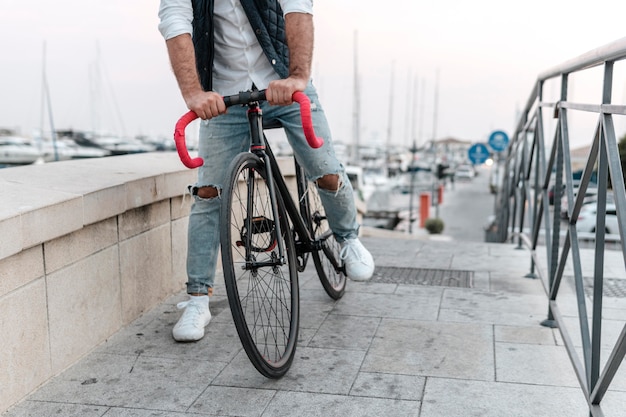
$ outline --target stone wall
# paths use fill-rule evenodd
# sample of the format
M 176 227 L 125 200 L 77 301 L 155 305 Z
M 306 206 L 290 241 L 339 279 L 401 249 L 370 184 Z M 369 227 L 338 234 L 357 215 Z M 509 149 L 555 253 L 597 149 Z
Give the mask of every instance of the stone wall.
M 183 167 L 175 153 L 153 153 L 0 169 L 0 335 L 0 361 L 2 368 L 0 375 L 0 413 L 51 378 L 73 364 L 118 330 L 184 287 L 185 275 L 186 231 L 191 198 L 183 198 L 186 186 L 194 182 L 196 173 Z

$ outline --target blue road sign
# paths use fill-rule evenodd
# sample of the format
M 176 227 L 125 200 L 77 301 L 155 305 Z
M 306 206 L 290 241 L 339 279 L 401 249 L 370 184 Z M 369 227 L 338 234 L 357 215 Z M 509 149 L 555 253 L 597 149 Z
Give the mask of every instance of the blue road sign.
M 508 135 L 504 132 L 499 130 L 491 133 L 489 137 L 488 144 L 494 151 L 499 152 L 504 151 L 508 145 L 509 139 Z
M 473 164 L 481 164 L 485 162 L 489 158 L 490 154 L 489 150 L 486 145 L 481 143 L 478 143 L 471 146 L 468 151 L 468 156 L 470 160 Z

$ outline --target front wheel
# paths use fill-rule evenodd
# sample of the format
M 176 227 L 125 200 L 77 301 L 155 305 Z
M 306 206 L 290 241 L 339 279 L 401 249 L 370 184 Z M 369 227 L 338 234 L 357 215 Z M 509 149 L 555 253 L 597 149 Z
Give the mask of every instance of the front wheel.
M 316 185 L 309 181 L 306 193 L 308 197 L 311 234 L 322 249 L 312 252 L 314 262 L 318 276 L 323 287 L 327 294 L 334 300 L 340 299 L 344 295 L 346 284 L 346 275 L 340 259 L 340 253 L 341 249 L 340 245 L 336 240 L 329 226 L 327 217 Z
M 279 378 L 285 374 L 291 365 L 295 353 L 298 334 L 299 316 L 299 295 L 295 244 L 280 195 L 274 195 L 274 204 L 264 164 L 256 155 L 246 153 L 240 155 L 231 163 L 229 171 L 231 175 L 222 195 L 221 221 L 220 226 L 222 240 L 221 245 L 225 284 L 233 319 L 243 347 L 251 362 L 260 373 L 269 378 Z

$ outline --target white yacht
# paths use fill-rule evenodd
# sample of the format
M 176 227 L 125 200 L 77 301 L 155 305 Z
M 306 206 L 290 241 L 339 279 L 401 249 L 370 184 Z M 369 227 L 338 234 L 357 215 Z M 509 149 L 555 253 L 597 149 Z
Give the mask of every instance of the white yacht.
M 19 165 L 32 164 L 42 157 L 40 150 L 28 140 L 19 136 L 9 135 L 0 135 L 0 164 L 5 165 Z

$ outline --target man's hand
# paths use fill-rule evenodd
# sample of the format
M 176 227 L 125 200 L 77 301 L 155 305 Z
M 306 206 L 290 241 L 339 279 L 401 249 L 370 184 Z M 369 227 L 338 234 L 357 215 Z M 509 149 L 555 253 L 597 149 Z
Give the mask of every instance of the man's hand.
M 207 120 L 225 113 L 227 109 L 224 103 L 222 96 L 215 92 L 209 92 L 199 91 L 184 97 L 188 108 L 196 113 L 202 120 Z
M 287 78 L 271 81 L 266 91 L 266 98 L 271 105 L 289 105 L 293 103 L 292 97 L 295 92 L 300 91 L 304 91 L 309 81 L 291 76 Z
M 168 39 L 166 43 L 172 67 L 184 100 L 188 108 L 196 113 L 200 118 L 205 120 L 210 119 L 226 112 L 226 108 L 222 97 L 218 94 L 214 92 L 205 92 L 202 88 L 197 74 L 194 47 L 192 39 L 190 34 L 183 34 L 178 36 Z

